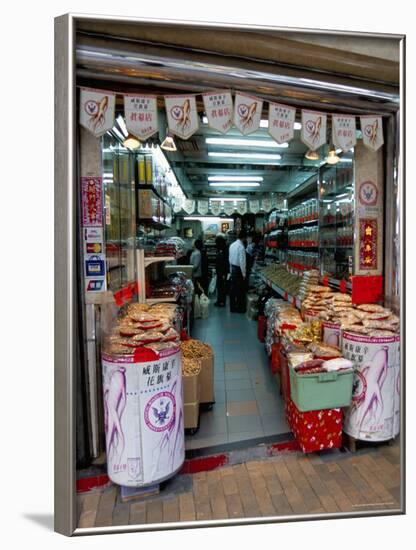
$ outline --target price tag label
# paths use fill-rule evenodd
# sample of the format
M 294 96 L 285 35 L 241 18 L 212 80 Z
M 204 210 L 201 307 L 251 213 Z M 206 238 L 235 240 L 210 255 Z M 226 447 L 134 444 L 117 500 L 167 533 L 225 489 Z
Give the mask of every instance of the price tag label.
M 341 280 L 340 283 L 340 284 L 339 288 L 341 293 L 346 293 L 347 287 L 347 282 L 345 280 Z
M 117 305 L 118 306 L 120 307 L 123 306 L 122 292 L 120 291 L 118 291 L 114 293 L 114 298 Z
M 131 301 L 132 297 L 132 293 L 130 285 L 129 285 L 125 287 L 124 287 L 121 292 L 123 300 L 126 302 L 127 302 Z

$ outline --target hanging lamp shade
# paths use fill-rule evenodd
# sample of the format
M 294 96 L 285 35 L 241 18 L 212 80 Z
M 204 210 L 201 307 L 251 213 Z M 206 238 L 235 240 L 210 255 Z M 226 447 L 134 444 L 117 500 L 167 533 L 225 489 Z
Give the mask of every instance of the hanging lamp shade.
M 305 155 L 305 158 L 309 160 L 319 160 L 320 158 L 319 154 L 316 151 L 308 150 Z
M 334 147 L 332 147 L 329 151 L 327 156 L 325 160 L 326 160 L 326 163 L 333 165 L 338 163 L 340 160 L 340 159 L 337 154 Z
M 123 142 L 123 146 L 130 149 L 136 149 L 140 148 L 141 144 L 140 140 L 136 137 L 129 133 L 127 137 L 125 138 Z
M 173 138 L 169 135 L 167 135 L 165 139 L 162 143 L 160 147 L 164 150 L 166 151 L 170 151 L 172 152 L 177 151 L 176 145 Z

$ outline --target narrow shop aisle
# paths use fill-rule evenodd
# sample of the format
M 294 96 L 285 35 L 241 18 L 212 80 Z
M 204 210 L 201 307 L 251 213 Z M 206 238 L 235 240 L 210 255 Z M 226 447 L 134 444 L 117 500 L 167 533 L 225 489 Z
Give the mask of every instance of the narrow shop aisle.
M 211 411 L 201 412 L 200 427 L 197 433 L 186 438 L 186 449 L 194 449 L 281 434 L 290 432 L 284 416 L 284 403 L 275 380 L 271 375 L 264 345 L 257 338 L 257 322 L 247 318 L 245 314 L 230 313 L 228 308 L 216 308 L 211 303 L 209 320 L 195 320 L 192 336 L 208 343 L 213 347 L 215 357 L 215 366 L 214 379 L 216 403 Z

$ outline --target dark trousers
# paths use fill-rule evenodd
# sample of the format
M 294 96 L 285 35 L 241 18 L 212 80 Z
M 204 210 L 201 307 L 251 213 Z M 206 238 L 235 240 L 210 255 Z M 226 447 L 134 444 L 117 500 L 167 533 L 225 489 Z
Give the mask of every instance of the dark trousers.
M 226 300 L 226 275 L 224 274 L 217 274 L 217 303 L 221 305 L 225 304 Z
M 231 266 L 231 275 L 230 298 L 230 311 L 235 312 L 244 313 L 246 309 L 246 286 L 240 267 L 236 266 Z

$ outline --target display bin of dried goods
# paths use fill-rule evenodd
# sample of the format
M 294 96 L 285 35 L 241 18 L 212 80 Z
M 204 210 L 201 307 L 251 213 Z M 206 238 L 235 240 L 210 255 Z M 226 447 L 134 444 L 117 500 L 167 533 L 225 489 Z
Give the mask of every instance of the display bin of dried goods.
M 193 359 L 183 358 L 182 372 L 183 376 L 183 396 L 184 404 L 193 403 L 200 403 L 200 385 L 201 363 L 200 359 Z
M 290 395 L 297 408 L 302 412 L 350 406 L 352 398 L 352 388 L 354 373 L 352 369 L 343 370 L 331 372 L 324 372 L 309 374 L 298 374 L 295 369 L 289 366 L 290 384 Z
M 102 355 L 102 362 L 106 450 L 108 476 L 115 483 L 122 486 L 137 487 L 152 485 L 159 483 L 171 477 L 182 467 L 185 456 L 181 351 L 177 345 L 156 351 L 145 347 L 132 348 L 131 353 L 125 348 L 117 353 L 117 346 L 111 346 Z
M 257 334 L 259 341 L 263 343 L 265 342 L 265 338 L 267 327 L 267 319 L 265 316 L 261 315 L 258 318 Z
M 190 435 L 193 435 L 196 431 L 199 425 L 199 413 L 200 411 L 199 402 L 192 403 L 184 403 L 184 420 L 185 424 L 184 425 L 185 429 L 190 430 Z
M 322 337 L 323 342 L 334 347 L 341 348 L 341 328 L 340 324 L 325 321 L 322 323 L 323 331 L 323 339 Z
M 211 346 L 205 343 L 195 339 L 189 339 L 182 342 L 181 347 L 183 355 L 192 359 L 199 359 L 201 363 L 201 371 L 199 376 L 200 386 L 200 403 L 205 404 L 211 404 L 215 402 L 214 391 L 214 354 Z
M 304 453 L 314 452 L 334 448 L 340 448 L 342 443 L 343 415 L 341 408 L 324 409 L 305 412 L 300 411 L 292 400 L 288 399 L 285 406 L 286 412 L 286 417 L 290 428 Z
M 354 363 L 354 377 L 352 403 L 346 413 L 344 431 L 353 438 L 360 440 L 377 442 L 390 440 L 397 436 L 400 430 L 400 336 L 396 335 L 384 337 L 373 337 L 350 333 L 344 330 L 342 343 L 343 349 L 343 355 Z

